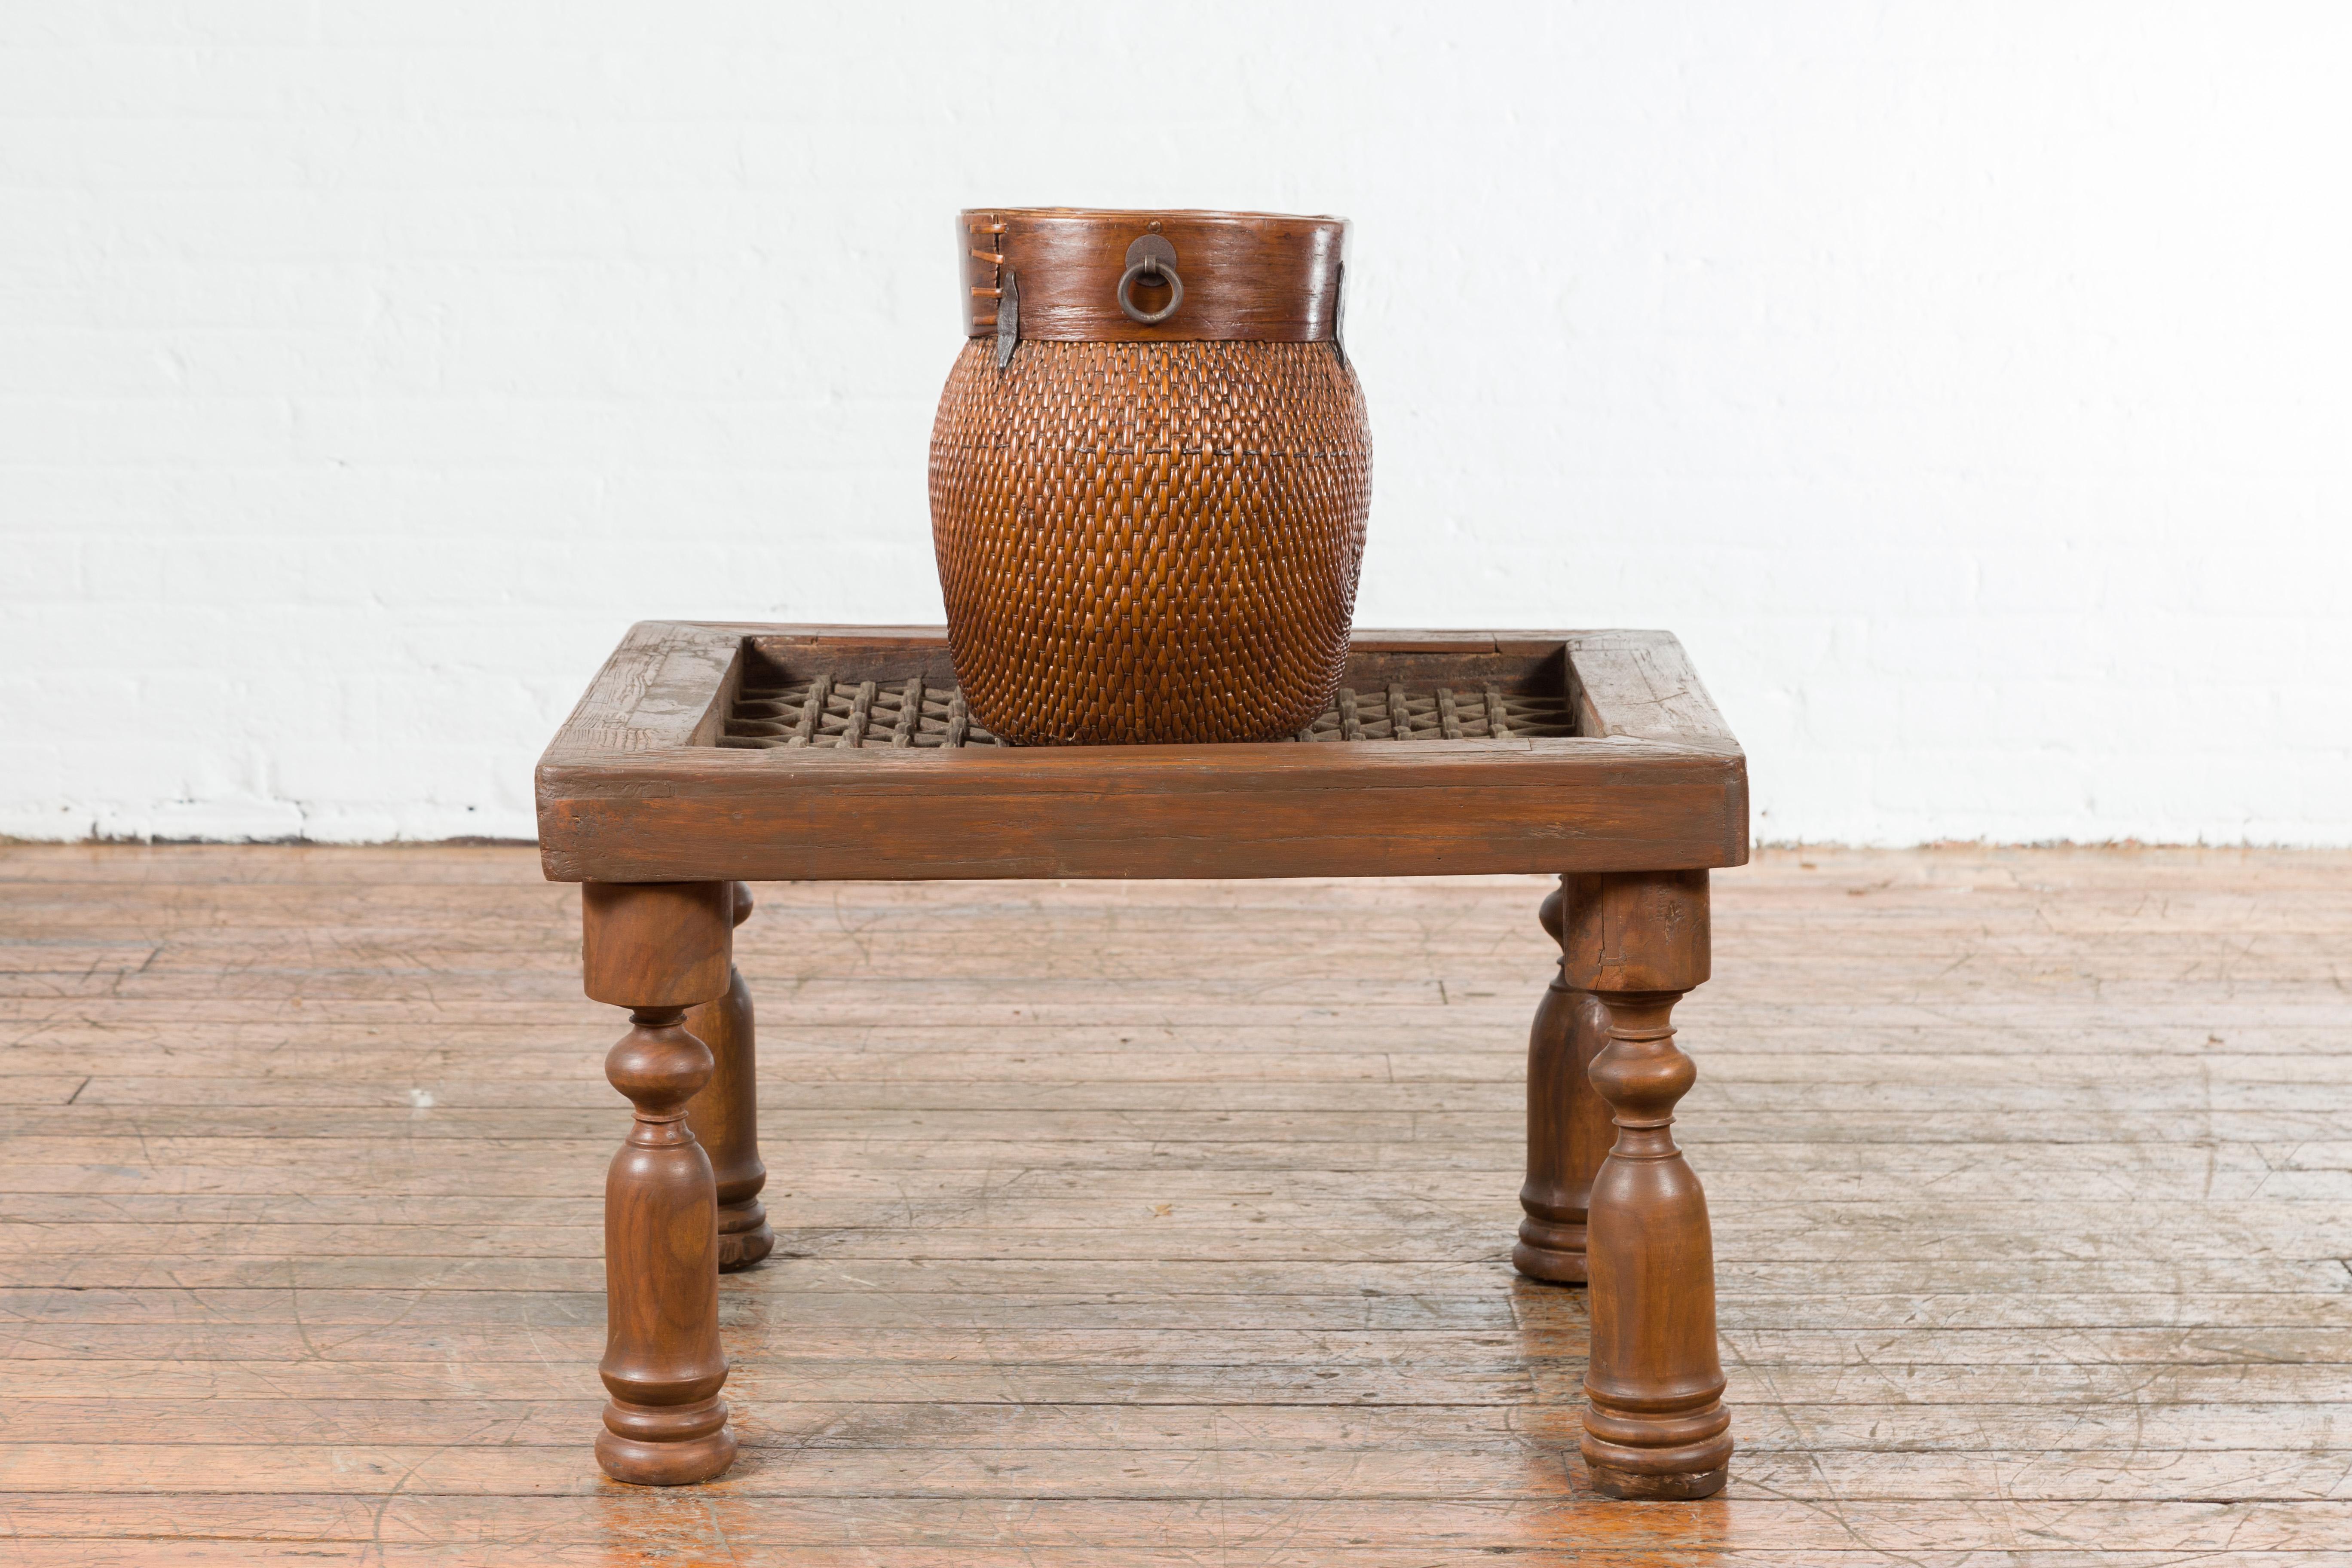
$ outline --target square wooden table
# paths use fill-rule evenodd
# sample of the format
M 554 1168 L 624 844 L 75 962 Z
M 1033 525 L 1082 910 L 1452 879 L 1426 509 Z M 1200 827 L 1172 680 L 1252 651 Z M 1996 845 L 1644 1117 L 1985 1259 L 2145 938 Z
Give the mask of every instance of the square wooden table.
M 1670 1134 L 1674 1109 L 1696 1076 L 1669 1024 L 1674 1003 L 1709 975 L 1708 868 L 1744 864 L 1748 847 L 1745 758 L 1672 635 L 1646 631 L 1358 634 L 1332 710 L 1290 741 L 1248 745 L 1015 748 L 1000 744 L 963 710 L 942 629 L 646 622 L 630 630 L 544 754 L 537 771 L 539 831 L 547 878 L 583 883 L 585 991 L 632 1014 L 606 1072 L 636 1112 L 606 1187 L 607 1405 L 596 1455 L 615 1479 L 660 1485 L 707 1480 L 732 1462 L 717 1309 L 718 1272 L 757 1264 L 774 1244 L 760 1202 L 751 1003 L 731 960 L 731 931 L 751 910 L 748 880 L 1327 877 L 1541 871 L 1561 878 L 1539 914 L 1563 952 L 1529 1036 L 1528 1170 L 1515 1266 L 1540 1280 L 1590 1283 L 1591 1331 L 1581 1450 L 1596 1488 L 1613 1497 L 1697 1498 L 1722 1488 L 1732 1447 L 1717 1351 L 1711 1243 L 1704 1194 Z

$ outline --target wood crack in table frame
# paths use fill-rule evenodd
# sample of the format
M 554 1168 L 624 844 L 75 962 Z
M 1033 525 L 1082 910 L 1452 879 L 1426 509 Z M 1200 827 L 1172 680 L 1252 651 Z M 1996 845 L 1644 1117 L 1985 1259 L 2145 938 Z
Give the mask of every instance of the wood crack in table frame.
M 607 1075 L 636 1111 L 606 1186 L 609 1403 L 597 1457 L 615 1479 L 658 1485 L 707 1480 L 733 1460 L 717 1317 L 717 1273 L 757 1263 L 774 1244 L 760 1202 L 751 1002 L 731 963 L 731 931 L 751 910 L 748 880 L 1315 877 L 1544 871 L 1561 878 L 1539 914 L 1562 952 L 1529 1037 L 1528 1176 L 1514 1264 L 1531 1278 L 1591 1285 L 1591 1342 L 1580 1448 L 1596 1488 L 1613 1496 L 1692 1499 L 1721 1489 L 1732 1446 L 1716 1346 L 1711 1245 L 1703 1194 L 1670 1133 L 1675 1107 L 1696 1076 L 1670 1023 L 1674 1004 L 1709 974 L 1708 870 L 1745 863 L 1748 848 L 1745 758 L 1674 637 L 1664 632 L 1357 633 L 1343 681 L 1350 692 L 1378 694 L 1375 735 L 1359 704 L 1334 703 L 1327 742 L 1027 749 L 971 743 L 978 721 L 961 711 L 943 629 L 648 622 L 632 628 L 541 758 L 537 777 L 541 860 L 551 880 L 583 882 L 587 994 L 630 1010 L 632 1026 L 607 1058 Z

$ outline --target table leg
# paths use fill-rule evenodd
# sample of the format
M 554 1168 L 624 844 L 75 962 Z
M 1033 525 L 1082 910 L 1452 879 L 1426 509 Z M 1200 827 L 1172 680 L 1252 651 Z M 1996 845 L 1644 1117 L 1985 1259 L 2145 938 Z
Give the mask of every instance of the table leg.
M 1596 1490 L 1618 1498 L 1687 1499 L 1709 1496 L 1725 1486 L 1732 1444 L 1717 1352 L 1711 1236 L 1703 1191 L 1670 1132 L 1675 1107 L 1695 1080 L 1696 1066 L 1675 1045 L 1669 1017 L 1675 1002 L 1709 975 L 1708 875 L 1696 871 L 1581 875 L 1570 879 L 1563 944 L 1565 982 L 1594 993 L 1608 1016 L 1608 1042 L 1591 1067 L 1591 1081 L 1612 1108 L 1618 1136 L 1593 1184 L 1589 1213 L 1591 1336 L 1581 1450 Z
M 1606 1012 L 1592 994 L 1570 988 L 1557 967 L 1538 1008 L 1529 1040 L 1527 1090 L 1527 1178 L 1519 1197 L 1525 1213 L 1511 1258 L 1519 1274 L 1556 1283 L 1584 1283 L 1587 1279 L 1587 1214 L 1591 1185 L 1613 1134 L 1608 1106 L 1591 1084 L 1588 1069 L 1606 1041 Z M 1556 943 L 1562 940 L 1564 899 L 1568 878 L 1541 902 L 1539 921 Z
M 687 1013 L 683 1026 L 709 1047 L 716 1063 L 709 1082 L 688 1105 L 688 1125 L 708 1152 L 715 1173 L 718 1206 L 718 1267 L 723 1273 L 750 1268 L 769 1256 L 776 1241 L 759 1197 L 768 1177 L 758 1148 L 754 1017 L 752 1003 L 740 970 L 730 963 L 728 993 Z M 731 882 L 732 922 L 739 928 L 754 908 L 749 887 Z
M 635 1108 L 635 1122 L 609 1169 L 605 1197 L 608 1344 L 599 1370 L 610 1396 L 595 1448 L 600 1464 L 614 1479 L 642 1484 L 682 1484 L 711 1479 L 731 1464 L 737 1447 L 719 1393 L 729 1369 L 719 1339 L 716 1191 L 711 1163 L 687 1121 L 687 1104 L 713 1075 L 713 1055 L 682 1023 L 689 1007 L 724 995 L 730 969 L 732 901 L 730 883 L 587 884 L 583 889 L 583 970 L 590 997 L 630 1008 L 632 1026 L 605 1059 L 607 1077 Z

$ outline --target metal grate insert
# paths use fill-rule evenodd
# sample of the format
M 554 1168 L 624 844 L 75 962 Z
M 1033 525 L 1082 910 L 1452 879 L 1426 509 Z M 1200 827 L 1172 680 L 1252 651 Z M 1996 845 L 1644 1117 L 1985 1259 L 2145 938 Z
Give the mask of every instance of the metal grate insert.
M 757 750 L 801 746 L 885 749 L 1007 745 L 972 721 L 958 688 L 929 686 L 922 679 L 847 681 L 827 673 L 803 682 L 742 689 L 729 714 L 719 745 Z M 1380 690 L 1340 688 L 1330 708 L 1290 739 L 1302 742 L 1571 736 L 1574 718 L 1563 698 L 1507 693 L 1492 685 L 1471 690 L 1440 687 L 1422 693 L 1393 683 Z

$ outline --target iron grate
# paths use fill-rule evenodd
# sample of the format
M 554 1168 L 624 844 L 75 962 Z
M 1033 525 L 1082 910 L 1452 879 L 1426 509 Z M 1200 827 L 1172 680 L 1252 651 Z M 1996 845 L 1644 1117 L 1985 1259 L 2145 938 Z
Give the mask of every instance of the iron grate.
M 1007 745 L 971 719 L 958 688 L 929 686 L 921 678 L 850 682 L 822 673 L 810 681 L 741 690 L 730 710 L 719 745 L 762 750 L 801 746 L 885 749 Z M 1418 692 L 1395 683 L 1377 691 L 1342 687 L 1324 713 L 1290 739 L 1303 742 L 1571 736 L 1575 731 L 1572 713 L 1564 699 L 1502 691 L 1492 685 L 1473 690 L 1442 688 Z

